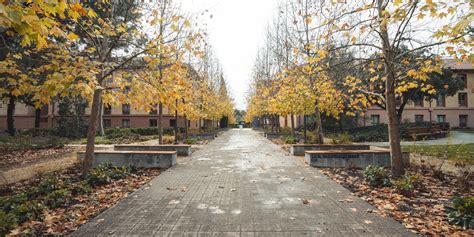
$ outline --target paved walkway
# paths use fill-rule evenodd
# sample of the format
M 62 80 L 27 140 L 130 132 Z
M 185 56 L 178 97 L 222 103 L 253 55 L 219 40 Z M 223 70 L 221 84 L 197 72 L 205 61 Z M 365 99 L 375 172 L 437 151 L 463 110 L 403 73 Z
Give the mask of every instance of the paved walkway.
M 409 236 L 410 234 L 402 225 L 390 218 L 384 218 L 367 211 L 371 206 L 322 174 L 315 168 L 305 166 L 302 158 L 290 156 L 277 146 L 250 129 L 228 131 L 191 156 L 179 158 L 177 166 L 166 171 L 152 181 L 151 185 L 138 191 L 83 226 L 72 235 L 99 235 L 188 236 L 313 236 L 317 235 L 336 236 Z

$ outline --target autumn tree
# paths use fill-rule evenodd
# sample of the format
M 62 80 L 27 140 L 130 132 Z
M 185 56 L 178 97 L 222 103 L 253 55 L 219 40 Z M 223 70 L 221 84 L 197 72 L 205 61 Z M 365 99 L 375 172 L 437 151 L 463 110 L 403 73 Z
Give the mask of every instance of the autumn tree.
M 363 90 L 357 86 L 360 79 L 355 75 L 347 76 L 347 84 L 353 86 L 350 90 L 354 97 L 353 102 L 360 103 L 364 97 L 361 93 L 371 94 L 375 100 L 380 100 L 385 104 L 388 117 L 390 147 L 392 163 L 392 175 L 399 178 L 404 172 L 400 144 L 399 123 L 397 117 L 397 94 L 402 95 L 409 87 L 414 88 L 419 87 L 427 91 L 436 92 L 433 87 L 427 83 L 430 73 L 440 73 L 441 62 L 438 58 L 420 59 L 412 63 L 402 66 L 404 56 L 422 50 L 431 50 L 435 47 L 442 47 L 447 55 L 463 60 L 473 59 L 466 47 L 472 47 L 472 39 L 469 35 L 470 28 L 469 24 L 472 14 L 468 12 L 469 7 L 467 2 L 422 1 L 414 0 L 403 1 L 399 0 L 395 1 L 378 0 L 376 1 L 363 1 L 347 3 L 327 3 L 329 8 L 321 8 L 323 15 L 327 16 L 324 21 L 319 22 L 318 27 L 326 27 L 323 38 L 337 43 L 337 47 L 330 49 L 334 51 L 351 48 L 358 61 L 355 65 L 370 65 L 365 67 L 355 67 L 354 69 L 371 71 L 375 76 L 370 80 L 383 82 L 385 88 L 383 93 Z M 406 80 L 407 76 L 418 81 L 409 83 Z M 407 46 L 407 50 L 400 50 L 403 44 Z M 436 29 L 434 33 L 429 31 L 430 27 Z M 376 52 L 377 57 L 368 57 Z M 368 106 L 375 101 L 366 101 Z M 337 9 L 337 11 L 329 11 L 324 9 Z M 375 75 L 377 71 L 382 75 Z M 332 65 L 328 65 L 329 70 Z

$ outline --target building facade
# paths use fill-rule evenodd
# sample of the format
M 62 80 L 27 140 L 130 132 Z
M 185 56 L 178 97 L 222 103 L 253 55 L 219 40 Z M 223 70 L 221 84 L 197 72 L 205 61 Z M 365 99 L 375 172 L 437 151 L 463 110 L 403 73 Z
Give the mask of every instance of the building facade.
M 158 126 L 158 115 L 157 111 L 146 112 L 146 111 L 134 108 L 128 104 L 124 104 L 120 106 L 103 106 L 103 122 L 104 128 L 118 127 L 123 128 L 133 128 L 154 127 Z M 15 107 L 14 118 L 15 127 L 18 131 L 34 128 L 35 122 L 35 108 L 31 106 L 26 106 L 25 104 L 17 103 Z M 40 117 L 40 128 L 51 128 L 55 126 L 59 115 L 58 113 L 59 109 L 57 105 L 46 105 L 41 108 Z M 193 129 L 201 127 L 206 127 L 217 126 L 217 124 L 213 124 L 212 121 L 185 121 L 184 117 L 178 115 L 178 127 L 185 127 L 185 122 L 188 122 L 188 128 Z M 169 112 L 167 108 L 163 108 L 163 118 L 162 123 L 164 128 L 174 127 L 176 120 L 175 116 Z M 7 128 L 7 104 L 0 102 L 0 130 L 5 131 Z M 90 107 L 85 107 L 85 116 L 87 120 L 90 113 Z
M 451 60 L 445 60 L 445 64 L 444 67 L 451 68 L 454 74 L 464 79 L 464 88 L 458 92 L 453 96 L 445 97 L 441 96 L 437 99 L 429 101 L 430 100 L 411 101 L 407 104 L 402 114 L 401 122 L 419 122 L 423 121 L 430 122 L 448 122 L 452 128 L 474 128 L 474 67 L 468 62 L 458 63 Z M 366 110 L 361 123 L 362 126 L 368 126 L 381 123 L 388 123 L 388 119 L 386 111 L 376 106 L 372 106 Z

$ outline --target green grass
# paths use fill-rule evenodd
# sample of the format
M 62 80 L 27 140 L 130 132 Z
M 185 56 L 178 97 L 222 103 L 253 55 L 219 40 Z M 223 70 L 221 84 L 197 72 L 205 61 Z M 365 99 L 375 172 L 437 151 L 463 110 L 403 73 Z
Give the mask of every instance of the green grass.
M 474 164 L 474 142 L 469 144 L 445 145 L 406 145 L 402 146 L 402 150 L 405 152 L 419 153 L 417 154 L 432 156 L 440 158 L 447 158 L 448 160 L 470 164 Z

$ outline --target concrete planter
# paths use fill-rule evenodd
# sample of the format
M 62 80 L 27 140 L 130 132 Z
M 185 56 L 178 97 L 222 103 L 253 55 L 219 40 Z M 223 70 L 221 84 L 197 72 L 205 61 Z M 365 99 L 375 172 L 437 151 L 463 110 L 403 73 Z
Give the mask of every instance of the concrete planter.
M 370 145 L 358 144 L 306 144 L 295 144 L 291 146 L 290 151 L 291 154 L 297 156 L 304 156 L 306 151 L 319 150 L 370 150 Z
M 95 151 L 94 154 L 93 168 L 103 163 L 110 163 L 115 166 L 133 166 L 139 168 L 169 168 L 176 165 L 177 151 Z M 84 159 L 85 152 L 78 152 L 77 154 L 79 161 Z
M 305 151 L 305 161 L 309 164 L 314 167 L 341 168 L 364 168 L 370 165 L 378 165 L 386 167 L 391 167 L 390 150 L 321 150 L 314 150 L 312 151 Z M 407 152 L 403 157 L 405 163 L 409 163 L 409 155 Z
M 191 145 L 181 144 L 178 144 L 174 145 L 116 145 L 114 146 L 114 150 L 119 151 L 177 151 L 177 155 L 180 156 L 187 156 L 191 155 L 192 151 L 191 149 Z

